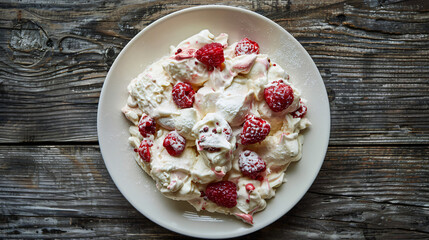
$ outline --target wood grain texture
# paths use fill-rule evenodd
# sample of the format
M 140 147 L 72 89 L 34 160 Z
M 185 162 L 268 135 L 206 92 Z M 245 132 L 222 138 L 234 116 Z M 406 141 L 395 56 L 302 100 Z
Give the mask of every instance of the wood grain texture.
M 206 4 L 227 4 L 253 10 L 275 21 L 295 36 L 312 56 L 324 79 L 331 103 L 332 125 L 331 144 L 429 144 L 429 4 L 425 1 L 312 1 L 202 1 Z M 129 1 L 125 3 L 113 1 L 68 2 L 52 1 L 23 1 L 14 3 L 0 3 L 0 123 L 0 143 L 49 142 L 97 142 L 96 125 L 96 114 L 99 94 L 108 69 L 119 52 L 131 38 L 147 25 L 164 15 L 188 7 L 201 4 L 193 1 Z
M 291 33 L 307 50 L 315 62 L 324 80 L 330 101 L 332 124 L 330 146 L 323 166 L 316 180 L 304 198 L 287 214 L 271 225 L 243 239 L 429 239 L 429 2 L 416 0 L 351 0 L 294 0 L 186 1 L 166 0 L 156 1 L 142 0 L 120 1 L 105 0 L 83 1 L 38 0 L 0 1 L 0 239 L 36 238 L 40 239 L 111 238 L 148 239 L 191 239 L 160 227 L 136 211 L 118 191 L 105 168 L 97 143 L 96 116 L 99 95 L 107 72 L 116 57 L 133 36 L 149 24 L 163 16 L 184 8 L 205 4 L 222 4 L 240 7 L 254 11 L 271 19 Z
M 424 190 L 429 188 L 429 179 L 426 177 L 429 171 L 429 146 L 414 146 L 406 148 L 402 146 L 386 147 L 370 147 L 349 147 L 330 147 L 321 172 L 310 190 L 295 208 L 272 225 L 244 239 L 251 239 L 268 237 L 273 239 L 286 237 L 316 239 L 348 238 L 359 239 L 373 239 L 378 238 L 393 239 L 398 238 L 421 239 L 429 237 L 429 192 Z M 147 219 L 134 209 L 118 191 L 109 176 L 100 155 L 98 146 L 17 146 L 12 149 L 7 146 L 0 146 L 0 200 L 1 204 L 0 231 L 0 238 L 20 238 L 27 237 L 50 238 L 101 237 L 121 237 L 153 239 L 178 239 L 179 235 L 166 230 Z

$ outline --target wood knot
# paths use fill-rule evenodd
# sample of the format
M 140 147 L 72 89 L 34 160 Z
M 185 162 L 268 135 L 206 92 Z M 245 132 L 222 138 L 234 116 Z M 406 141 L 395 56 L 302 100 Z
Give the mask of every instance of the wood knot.
M 105 63 L 110 67 L 113 63 L 117 55 L 117 51 L 112 47 L 105 49 L 105 55 L 104 53 L 105 59 Z
M 16 51 L 25 52 L 30 52 L 36 50 L 46 50 L 46 43 L 49 39 L 45 31 L 37 24 L 30 20 L 22 20 L 17 24 L 16 24 L 11 32 L 10 45 L 9 43 L 10 48 Z
M 33 65 L 39 62 L 43 58 L 45 54 L 53 45 L 53 41 L 49 38 L 47 34 L 39 25 L 32 21 L 24 19 L 20 19 L 11 31 L 10 36 L 9 47 L 12 52 L 11 57 L 14 61 L 16 63 L 23 65 Z
M 49 38 L 46 42 L 46 46 L 52 48 L 54 44 L 52 40 L 50 39 Z
M 337 21 L 341 23 L 345 21 L 346 20 L 346 16 L 343 14 L 338 14 L 336 17 Z

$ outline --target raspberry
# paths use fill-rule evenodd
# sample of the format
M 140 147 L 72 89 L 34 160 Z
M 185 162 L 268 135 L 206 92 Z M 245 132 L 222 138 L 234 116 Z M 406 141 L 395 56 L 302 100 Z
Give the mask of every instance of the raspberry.
M 241 142 L 243 145 L 247 145 L 257 143 L 263 141 L 269 133 L 270 131 L 270 124 L 266 121 L 260 118 L 256 117 L 252 115 L 247 115 L 246 118 L 241 135 Z
M 166 149 L 168 153 L 172 156 L 177 156 L 181 154 L 184 150 L 185 149 L 186 139 L 180 135 L 180 134 L 175 131 L 171 131 L 173 132 L 168 133 L 164 140 L 163 145 Z
M 294 99 L 293 93 L 293 89 L 288 85 L 283 82 L 283 80 L 277 80 L 279 81 L 274 81 L 271 86 L 265 88 L 264 93 L 265 100 L 268 105 L 272 111 L 277 112 L 283 111 L 285 109 L 289 107 L 292 103 Z
M 143 115 L 140 120 L 138 124 L 139 131 L 140 133 L 143 137 L 147 137 L 151 134 L 154 134 L 156 130 L 156 121 L 147 115 Z
M 217 67 L 221 65 L 224 61 L 224 57 L 223 46 L 219 43 L 211 43 L 205 45 L 201 48 L 196 51 L 196 57 L 199 61 L 203 63 L 209 67 Z
M 252 179 L 257 179 L 261 172 L 264 172 L 266 169 L 266 164 L 255 152 L 248 150 L 246 150 L 240 154 L 238 164 L 239 162 L 239 167 L 243 175 L 248 177 Z M 247 185 L 246 188 L 247 190 Z
M 142 160 L 146 162 L 150 162 L 151 155 L 150 150 L 151 145 L 152 147 L 152 143 L 151 141 L 143 140 L 140 145 L 138 149 L 134 149 L 134 151 L 138 153 Z
M 258 43 L 247 38 L 243 38 L 240 42 L 239 41 L 235 48 L 235 52 L 236 56 L 244 55 L 246 54 L 250 54 L 254 53 L 259 54 L 259 47 Z
M 207 187 L 205 193 L 208 199 L 220 206 L 231 208 L 237 205 L 237 190 L 236 186 L 233 182 L 229 181 L 219 181 L 221 182 L 210 183 Z
M 172 94 L 173 100 L 178 107 L 183 109 L 184 108 L 191 108 L 194 102 L 194 96 L 195 92 L 192 87 L 189 83 L 185 83 L 179 82 L 174 86 L 172 90 Z
M 290 114 L 294 117 L 292 118 L 303 118 L 305 115 L 307 111 L 307 108 L 302 101 L 300 101 L 299 108 L 295 111 Z

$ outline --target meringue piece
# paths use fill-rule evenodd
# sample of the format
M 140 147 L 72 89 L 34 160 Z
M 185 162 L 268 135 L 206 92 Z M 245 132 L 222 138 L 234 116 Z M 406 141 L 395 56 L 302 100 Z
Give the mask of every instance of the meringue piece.
M 297 136 L 291 138 L 287 136 L 291 133 L 286 133 L 279 131 L 273 135 L 268 137 L 262 142 L 257 146 L 250 146 L 249 149 L 256 152 L 267 164 L 267 168 L 269 168 L 273 165 L 287 166 L 290 162 L 295 161 L 301 158 L 301 154 L 302 142 Z
M 244 55 L 238 56 L 232 59 L 231 62 L 231 71 L 237 74 L 247 74 L 252 68 L 254 64 L 257 57 L 257 55 L 255 54 L 251 54 L 249 55 Z
M 202 155 L 197 155 L 197 160 L 192 169 L 191 168 L 191 173 L 192 181 L 195 182 L 202 184 L 206 184 L 210 182 L 215 181 L 217 178 L 215 171 L 213 171 L 207 163 L 207 162 L 203 157 Z
M 156 187 L 157 186 L 161 193 L 170 198 L 176 200 L 190 200 L 195 198 L 201 195 L 201 193 L 198 189 L 196 185 L 192 182 L 189 176 L 180 172 L 172 172 L 170 175 L 170 183 L 165 185 L 161 185 L 157 183 Z
M 209 75 L 206 69 L 206 66 L 200 62 L 199 62 L 194 58 L 190 58 L 188 59 L 183 59 L 179 60 L 173 59 L 169 59 L 162 65 L 165 71 L 173 80 L 178 81 L 185 82 L 189 83 L 194 86 L 199 86 L 203 84 L 209 80 Z
M 229 60 L 235 57 L 236 57 L 235 52 L 235 48 L 237 44 L 237 42 L 231 44 L 226 48 L 224 50 L 224 56 L 226 60 Z
M 167 129 L 168 130 L 174 130 L 175 128 L 174 117 L 177 114 L 173 115 L 173 114 L 169 116 L 158 117 L 160 118 L 156 119 L 156 123 L 163 128 Z
M 178 109 L 175 104 L 171 104 L 172 100 L 171 91 L 172 91 L 171 80 L 160 65 L 163 60 L 163 59 L 153 64 L 136 78 L 132 80 L 128 87 L 128 90 L 130 94 L 135 100 L 142 111 L 144 108 L 144 112 L 154 118 L 161 116 L 169 115 L 176 112 Z
M 214 42 L 216 42 L 222 44 L 224 47 L 225 49 L 228 45 L 228 34 L 224 33 L 220 33 L 216 38 L 215 36 Z
M 195 138 L 192 133 L 192 130 L 195 124 L 196 124 L 198 120 L 197 115 L 197 111 L 193 108 L 185 108 L 187 109 L 182 109 L 179 111 L 179 115 L 173 117 L 174 127 L 179 134 L 189 140 L 195 140 Z
M 139 131 L 139 130 L 138 126 L 130 126 L 129 131 L 130 135 L 135 137 L 139 137 L 137 138 L 142 139 L 142 137 Z
M 139 119 L 140 121 L 140 116 L 142 115 L 142 111 L 138 108 L 132 108 L 128 105 L 127 105 L 122 108 L 122 112 L 128 120 L 132 122 L 133 124 L 138 125 Z
M 131 96 L 130 95 L 127 99 L 127 106 L 131 108 L 135 108 L 138 107 L 138 104 L 136 100 Z
M 275 81 L 280 79 L 289 80 L 289 76 L 282 67 L 281 67 L 277 64 L 273 62 L 272 62 L 271 66 L 268 70 L 268 77 L 271 81 Z
M 250 111 L 254 96 L 253 92 L 249 92 L 249 93 L 243 96 L 244 95 L 223 96 L 225 97 L 219 98 L 216 102 L 216 108 L 225 120 L 232 126 L 237 126 L 241 125 L 244 121 L 246 116 Z
M 220 167 L 219 171 L 215 171 L 215 174 L 225 175 L 231 168 L 231 161 L 233 156 L 232 152 L 234 151 L 236 141 L 235 136 L 232 136 L 232 130 L 228 123 L 220 114 L 212 113 L 208 113 L 201 121 L 197 122 L 193 129 L 193 132 L 196 137 L 196 144 L 198 152 L 204 157 L 210 167 L 214 170 L 218 166 Z
M 268 56 L 262 55 L 257 57 L 253 66 L 251 70 L 245 77 L 249 79 L 253 79 L 253 81 L 250 81 L 250 89 L 251 89 L 255 92 L 256 98 L 256 99 L 260 101 L 264 101 L 264 97 L 263 92 L 265 88 L 265 85 L 268 84 L 270 64 L 268 60 Z
M 194 106 L 198 113 L 201 119 L 208 113 L 212 113 L 217 111 L 216 106 L 217 99 L 219 99 L 222 95 L 223 94 L 219 92 L 215 92 L 212 88 L 205 86 L 196 91 L 195 98 Z
M 229 86 L 234 78 L 237 74 L 236 72 L 231 71 L 231 69 L 230 62 L 226 61 L 223 63 L 225 64 L 225 68 L 223 70 L 219 68 L 214 68 L 213 71 L 209 72 L 209 81 L 204 86 L 209 87 L 215 91 L 222 91 L 225 87 Z
M 247 178 L 240 178 L 237 184 L 238 193 L 237 202 L 237 208 L 241 210 L 243 212 L 247 214 L 253 214 L 254 212 L 263 210 L 266 206 L 266 202 L 261 196 L 260 192 L 257 190 L 261 188 L 261 182 L 256 180 L 250 180 Z M 246 185 L 250 183 L 254 186 L 255 186 L 255 190 L 251 191 L 246 190 Z
M 197 49 L 198 49 L 202 47 L 207 44 L 214 42 L 215 38 L 215 36 L 206 29 L 184 40 L 171 50 L 171 54 L 174 54 L 179 49 L 189 48 L 191 47 Z M 227 35 L 225 33 L 226 37 L 227 39 Z

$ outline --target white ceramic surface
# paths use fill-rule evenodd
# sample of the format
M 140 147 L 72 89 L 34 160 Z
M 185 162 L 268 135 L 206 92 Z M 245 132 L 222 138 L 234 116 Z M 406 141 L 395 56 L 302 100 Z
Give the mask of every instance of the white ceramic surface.
M 327 95 L 323 81 L 313 61 L 301 45 L 284 29 L 272 21 L 256 13 L 238 8 L 223 6 L 203 6 L 182 10 L 166 16 L 156 21 L 136 35 L 121 52 L 110 69 L 103 86 L 99 102 L 97 128 L 101 152 L 107 168 L 115 184 L 128 201 L 139 211 L 154 222 L 172 231 L 191 236 L 205 238 L 223 238 L 241 236 L 258 230 L 270 224 L 288 212 L 303 196 L 316 178 L 324 159 L 328 144 L 330 131 L 330 115 Z M 126 88 L 130 81 L 150 64 L 168 53 L 170 45 L 176 45 L 185 38 L 197 33 L 203 29 L 208 29 L 215 35 L 224 32 L 229 34 L 231 43 L 247 37 L 259 43 L 261 53 L 266 53 L 289 73 L 293 84 L 301 90 L 302 94 L 308 101 L 308 117 L 313 124 L 305 134 L 303 158 L 287 170 L 287 182 L 278 189 L 275 198 L 269 200 L 266 210 L 255 214 L 253 226 L 244 223 L 235 217 L 209 213 L 204 211 L 198 212 L 186 202 L 173 201 L 162 196 L 157 190 L 153 180 L 140 169 L 133 159 L 132 150 L 127 141 L 129 136 L 128 129 L 130 125 L 121 112 L 121 108 L 125 105 L 128 94 Z

